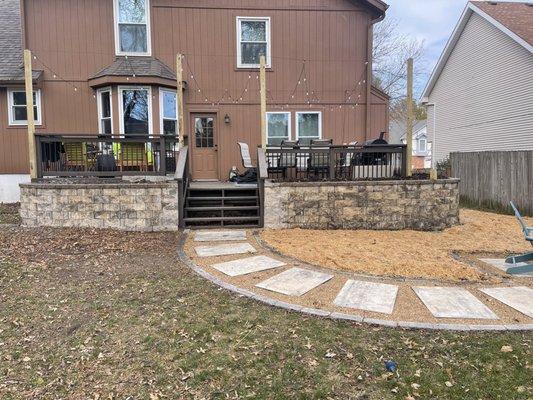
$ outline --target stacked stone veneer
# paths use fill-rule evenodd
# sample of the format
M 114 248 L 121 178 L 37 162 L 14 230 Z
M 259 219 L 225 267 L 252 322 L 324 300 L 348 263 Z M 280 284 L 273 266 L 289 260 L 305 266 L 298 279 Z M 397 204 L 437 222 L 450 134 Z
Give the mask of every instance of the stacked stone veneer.
M 179 229 L 177 183 L 173 181 L 157 183 L 74 184 L 33 183 L 21 185 L 21 207 L 20 212 L 23 225 L 29 227 L 45 226 L 50 227 L 68 227 L 103 228 L 132 231 L 170 231 Z
M 365 229 L 388 230 L 410 229 L 421 230 L 441 230 L 459 223 L 459 206 L 458 179 L 427 181 L 410 180 L 398 181 L 330 182 L 265 183 L 265 227 L 273 229 L 292 228 L 323 229 Z

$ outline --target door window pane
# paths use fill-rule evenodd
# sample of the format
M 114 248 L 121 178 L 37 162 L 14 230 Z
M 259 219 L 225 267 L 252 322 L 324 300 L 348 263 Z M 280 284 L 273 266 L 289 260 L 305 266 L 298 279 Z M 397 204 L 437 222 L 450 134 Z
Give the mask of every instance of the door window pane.
M 214 147 L 214 119 L 209 117 L 197 117 L 195 120 L 195 143 L 197 148 L 210 148 Z
M 124 133 L 126 136 L 131 135 L 149 135 L 149 117 L 148 90 L 144 89 L 137 89 L 131 90 L 122 90 L 123 113 Z
M 320 139 L 320 113 L 297 113 L 298 137 L 300 140 L 301 144 L 306 145 L 310 144 L 311 139 Z
M 274 146 L 279 146 L 283 140 L 289 140 L 290 138 L 289 124 L 290 118 L 290 113 L 267 113 L 267 130 L 268 144 Z

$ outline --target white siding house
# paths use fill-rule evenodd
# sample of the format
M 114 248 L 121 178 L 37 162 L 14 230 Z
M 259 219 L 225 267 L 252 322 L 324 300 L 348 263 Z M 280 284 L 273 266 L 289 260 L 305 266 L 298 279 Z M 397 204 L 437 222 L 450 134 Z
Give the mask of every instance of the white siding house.
M 423 93 L 423 100 L 428 110 L 428 134 L 433 144 L 433 155 L 437 162 L 448 156 L 450 152 L 497 150 L 533 150 L 533 47 L 530 35 L 533 24 L 533 7 L 524 3 L 469 2 Z M 531 26 L 521 27 L 523 21 L 529 19 Z M 497 7 L 506 6 L 504 13 L 498 13 Z M 516 12 L 517 18 L 508 18 Z M 515 31 L 516 27 L 520 27 L 518 35 Z

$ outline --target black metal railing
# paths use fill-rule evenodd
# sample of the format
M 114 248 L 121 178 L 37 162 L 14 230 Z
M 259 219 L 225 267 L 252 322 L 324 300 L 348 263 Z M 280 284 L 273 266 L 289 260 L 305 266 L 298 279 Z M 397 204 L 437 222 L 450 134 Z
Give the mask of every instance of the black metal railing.
M 359 180 L 400 179 L 406 177 L 406 145 L 367 145 L 363 147 L 345 146 L 311 147 L 277 148 L 266 148 L 265 154 L 268 178 L 278 181 Z
M 101 177 L 135 175 L 159 175 L 174 174 L 176 170 L 176 159 L 178 152 L 178 138 L 165 136 L 139 136 L 121 137 L 86 135 L 66 135 L 36 134 L 37 170 L 38 177 L 52 176 L 65 177 Z
M 191 178 L 189 166 L 188 150 L 188 146 L 183 146 L 180 150 L 177 159 L 177 163 L 175 173 L 175 179 L 178 183 L 178 187 L 179 227 L 184 229 L 185 225 L 184 217 L 185 213 L 185 208 L 188 191 L 189 186 Z

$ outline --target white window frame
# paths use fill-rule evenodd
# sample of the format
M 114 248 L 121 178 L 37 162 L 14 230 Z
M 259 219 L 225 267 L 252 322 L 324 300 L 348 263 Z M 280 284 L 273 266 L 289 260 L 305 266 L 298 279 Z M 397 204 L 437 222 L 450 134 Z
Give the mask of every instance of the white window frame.
M 241 46 L 242 34 L 241 23 L 249 21 L 260 21 L 266 23 L 266 42 L 267 46 L 266 63 L 266 68 L 271 68 L 271 17 L 242 17 L 238 16 L 236 19 L 237 41 L 237 67 L 246 69 L 247 68 L 260 68 L 260 64 L 246 64 L 242 63 L 242 53 Z
M 295 114 L 295 122 L 296 136 L 296 140 L 300 140 L 299 129 L 299 123 L 298 116 L 301 114 L 317 114 L 318 116 L 319 133 L 319 137 L 317 138 L 311 138 L 314 139 L 322 139 L 322 112 L 320 111 L 297 111 Z M 305 137 L 306 139 L 310 137 Z
M 14 102 L 13 99 L 13 93 L 18 92 L 25 92 L 25 88 L 8 88 L 7 92 L 8 102 L 8 120 L 10 126 L 27 126 L 27 120 L 21 121 L 16 121 L 13 111 Z M 36 99 L 36 103 L 35 105 L 37 109 L 37 115 L 34 115 L 35 123 L 36 127 L 42 125 L 42 118 L 41 95 L 41 89 L 35 89 L 34 91 Z
M 151 56 L 151 29 L 150 6 L 150 0 L 146 0 L 146 23 L 127 23 L 133 25 L 146 25 L 147 35 L 147 52 L 127 52 L 121 51 L 120 41 L 119 16 L 119 0 L 113 0 L 114 29 L 115 43 L 115 51 L 117 56 Z
M 418 150 L 420 153 L 424 153 L 427 152 L 427 139 L 425 138 L 420 138 L 418 141 Z M 424 143 L 424 148 L 422 151 L 421 146 L 422 140 Z
M 152 88 L 149 86 L 119 86 L 118 89 L 119 116 L 119 123 L 120 137 L 125 138 L 124 125 L 124 120 L 123 115 L 124 111 L 123 100 L 123 91 L 128 90 L 147 90 L 148 94 L 148 124 L 149 130 L 148 135 L 151 136 L 153 135 L 153 123 L 152 100 Z
M 97 104 L 98 120 L 98 124 L 99 134 L 104 134 L 101 122 L 103 118 L 102 113 L 103 108 L 102 107 L 102 99 L 101 97 L 102 93 L 109 92 L 110 98 L 110 113 L 111 131 L 111 135 L 115 134 L 114 133 L 114 129 L 113 106 L 113 95 L 111 87 L 104 87 L 106 88 L 101 88 L 97 90 Z
M 176 95 L 176 137 L 177 138 L 179 134 L 179 113 L 177 101 L 177 91 L 172 89 L 160 88 L 159 91 L 159 95 L 160 127 L 160 134 L 163 135 L 164 133 L 164 119 L 171 120 L 164 117 L 164 92 L 171 93 Z
M 287 112 L 282 111 L 278 112 L 268 112 L 266 113 L 267 117 L 266 125 L 267 129 L 267 144 L 268 142 L 269 137 L 270 138 L 268 130 L 268 116 L 271 115 L 276 115 L 280 114 L 289 116 L 288 117 L 288 136 L 287 140 L 292 140 L 292 116 L 291 112 Z

